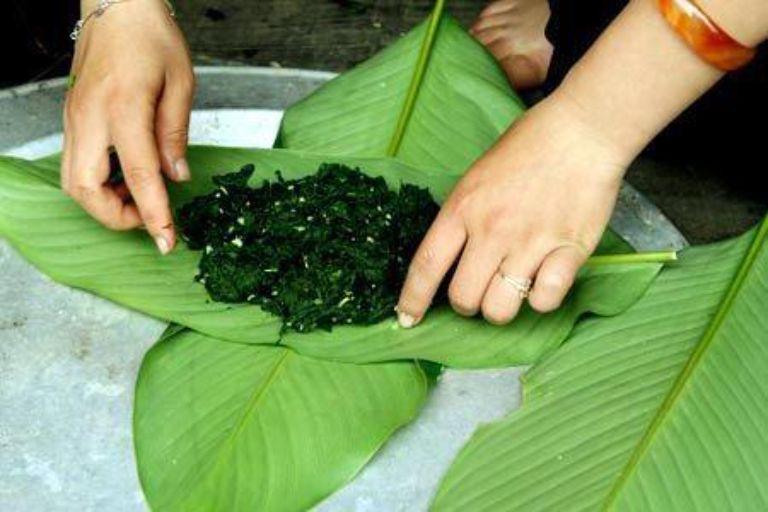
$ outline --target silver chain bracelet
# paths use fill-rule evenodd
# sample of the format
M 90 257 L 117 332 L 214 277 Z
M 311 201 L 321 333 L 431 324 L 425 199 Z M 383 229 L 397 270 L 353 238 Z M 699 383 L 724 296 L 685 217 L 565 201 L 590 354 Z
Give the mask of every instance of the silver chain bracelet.
M 69 37 L 74 41 L 77 41 L 86 24 L 93 18 L 102 16 L 110 7 L 117 4 L 126 2 L 131 0 L 100 0 L 96 7 L 96 8 L 84 17 L 77 21 Z M 171 17 L 175 17 L 175 10 L 170 0 L 164 0 L 165 3 Z

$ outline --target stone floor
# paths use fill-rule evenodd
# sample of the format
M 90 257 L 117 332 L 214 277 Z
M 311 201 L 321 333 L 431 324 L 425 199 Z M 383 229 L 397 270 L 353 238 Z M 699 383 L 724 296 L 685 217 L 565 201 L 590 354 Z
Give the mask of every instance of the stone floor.
M 227 60 L 259 65 L 272 65 L 342 71 L 366 59 L 428 16 L 433 0 L 260 0 L 256 2 L 245 0 L 193 0 L 177 3 L 178 17 L 186 33 L 193 53 L 199 61 L 214 60 Z M 466 24 L 470 23 L 485 3 L 481 0 L 451 0 L 450 13 Z
M 768 206 L 764 195 L 761 197 L 745 192 L 743 183 L 734 183 L 724 172 L 715 172 L 702 166 L 680 165 L 673 165 L 642 157 L 632 165 L 627 175 L 627 180 L 654 202 L 692 243 L 706 243 L 716 241 L 742 233 L 758 222 L 766 213 Z

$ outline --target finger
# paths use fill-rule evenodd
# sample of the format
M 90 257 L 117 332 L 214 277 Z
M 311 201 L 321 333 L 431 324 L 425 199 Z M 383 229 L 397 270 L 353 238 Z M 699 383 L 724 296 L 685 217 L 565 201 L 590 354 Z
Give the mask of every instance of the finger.
M 70 185 L 70 177 L 72 148 L 73 138 L 71 132 L 72 129 L 65 113 L 64 116 L 64 136 L 61 160 L 60 173 L 60 182 L 62 190 L 69 195 Z
M 499 27 L 495 27 L 489 28 L 479 31 L 473 33 L 474 37 L 480 42 L 488 48 L 498 41 L 503 43 L 505 51 L 510 44 L 507 37 L 508 29 L 506 26 L 501 26 Z
M 489 322 L 499 325 L 507 324 L 517 315 L 524 299 L 523 295 L 518 287 L 509 280 L 513 279 L 523 286 L 526 279 L 532 279 L 542 259 L 543 254 L 534 250 L 530 245 L 520 245 L 514 248 L 513 252 L 501 263 L 498 270 L 493 277 L 482 300 L 482 309 L 483 315 Z
M 153 238 L 160 252 L 166 254 L 171 251 L 175 244 L 175 233 L 166 189 L 160 170 L 160 163 L 154 134 L 155 118 L 153 101 L 130 99 L 123 100 L 113 113 L 110 128 L 123 172 L 126 184 L 130 191 L 146 229 Z
M 464 251 L 449 288 L 449 299 L 455 311 L 466 316 L 473 316 L 479 311 L 482 298 L 493 275 L 498 269 L 503 256 L 502 249 L 486 241 L 479 241 L 475 238 L 470 238 Z
M 511 30 L 510 25 L 511 20 L 509 16 L 510 15 L 503 14 L 499 15 L 495 15 L 482 17 L 478 18 L 472 26 L 470 31 L 473 35 L 477 35 L 480 32 L 490 29 L 500 27 L 504 27 L 508 30 Z
M 76 125 L 76 121 L 81 120 L 86 121 L 85 117 L 95 120 L 92 116 L 86 116 L 86 111 L 75 107 L 77 101 L 74 95 L 74 91 L 70 88 L 66 93 L 65 102 L 63 110 L 63 127 L 64 137 L 61 161 L 61 173 L 60 177 L 62 190 L 69 195 L 72 171 L 72 162 L 74 147 L 74 132 Z
M 547 255 L 537 273 L 533 289 L 528 300 L 531 306 L 536 310 L 543 313 L 553 311 L 559 307 L 572 285 L 580 268 L 587 259 L 587 251 L 575 244 L 558 248 Z
M 402 327 L 409 328 L 417 324 L 423 317 L 430 305 L 444 277 L 460 252 L 466 238 L 466 233 L 462 222 L 458 217 L 443 208 L 430 228 L 413 257 L 408 272 L 397 306 L 399 323 Z
M 71 153 L 68 189 L 70 194 L 90 215 L 109 228 L 119 230 L 133 229 L 141 225 L 141 220 L 134 205 L 127 204 L 106 184 L 109 174 L 109 160 L 105 128 L 98 129 L 96 123 L 87 123 L 76 132 L 72 133 L 73 140 Z
M 172 180 L 178 182 L 188 181 L 191 177 L 189 168 L 186 158 L 191 107 L 193 98 L 194 82 L 191 72 L 170 79 L 166 84 L 164 91 L 157 108 L 155 132 L 161 159 L 162 171 Z

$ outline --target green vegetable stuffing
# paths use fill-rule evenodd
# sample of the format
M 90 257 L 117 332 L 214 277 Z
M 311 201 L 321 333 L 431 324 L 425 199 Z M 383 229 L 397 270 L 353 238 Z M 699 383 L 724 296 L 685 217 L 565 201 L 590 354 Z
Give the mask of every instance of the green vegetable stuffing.
M 412 255 L 440 209 L 427 189 L 403 183 L 398 191 L 389 190 L 383 178 L 375 178 L 340 164 L 322 164 L 315 174 L 296 180 L 285 180 L 277 170 L 275 182 L 264 181 L 258 189 L 247 186 L 255 167 L 247 164 L 239 172 L 213 177 L 217 189 L 186 204 L 178 212 L 180 232 L 190 248 L 202 251 L 197 280 L 204 284 L 212 300 L 229 303 L 249 302 L 283 318 L 283 330 L 308 332 L 318 328 L 329 330 L 336 324 L 373 324 L 392 314 Z

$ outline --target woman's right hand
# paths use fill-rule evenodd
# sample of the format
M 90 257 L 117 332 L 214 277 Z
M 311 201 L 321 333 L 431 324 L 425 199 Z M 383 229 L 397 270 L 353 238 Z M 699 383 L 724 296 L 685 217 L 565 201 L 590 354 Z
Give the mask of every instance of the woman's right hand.
M 185 157 L 190 113 L 194 89 L 194 78 L 189 53 L 183 36 L 163 0 L 126 0 L 107 9 L 102 16 L 92 17 L 84 27 L 77 44 L 72 69 L 74 83 L 67 95 L 64 113 L 64 146 L 61 172 L 62 188 L 97 220 L 111 229 L 124 230 L 145 226 L 161 253 L 166 254 L 175 246 L 176 238 L 168 197 L 162 174 L 177 182 L 190 180 L 190 171 Z M 110 146 L 115 148 L 124 173 L 125 185 L 108 185 Z M 83 17 L 94 11 L 97 1 L 87 0 L 82 3 Z

